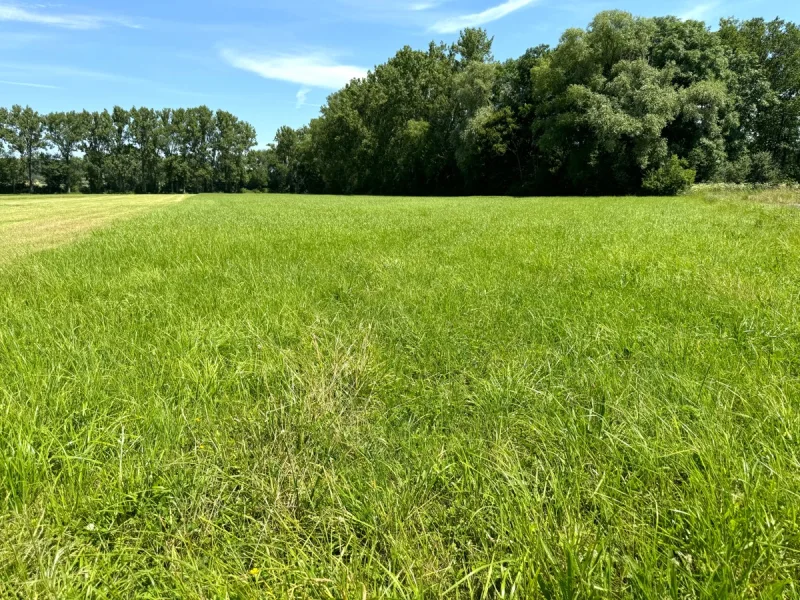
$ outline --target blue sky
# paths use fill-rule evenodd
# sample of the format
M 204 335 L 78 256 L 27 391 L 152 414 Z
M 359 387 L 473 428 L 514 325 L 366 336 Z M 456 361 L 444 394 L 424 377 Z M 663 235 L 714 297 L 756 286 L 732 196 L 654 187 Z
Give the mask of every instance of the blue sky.
M 279 125 L 301 126 L 315 116 L 327 95 L 347 81 L 384 61 L 405 44 L 424 49 L 430 40 L 452 42 L 461 27 L 481 25 L 495 36 L 495 56 L 500 59 L 520 55 L 526 48 L 543 43 L 555 44 L 566 27 L 584 26 L 601 10 L 616 8 L 644 16 L 671 14 L 716 23 L 721 16 L 780 18 L 800 22 L 800 3 L 796 0 L 650 0 L 212 0 L 66 1 L 54 3 L 24 3 L 0 1 L 0 105 L 29 104 L 41 112 L 139 106 L 154 108 L 205 105 L 230 111 L 256 126 L 262 146 L 271 140 Z

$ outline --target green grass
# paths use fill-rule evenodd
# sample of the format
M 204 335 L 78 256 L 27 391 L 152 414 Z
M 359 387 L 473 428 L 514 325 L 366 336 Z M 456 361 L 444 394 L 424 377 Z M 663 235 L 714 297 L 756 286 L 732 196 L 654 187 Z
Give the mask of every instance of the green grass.
M 74 243 L 0 264 L 0 598 L 654 598 L 791 598 L 800 591 L 800 209 L 696 197 L 670 199 L 402 199 L 200 195 L 112 225 Z

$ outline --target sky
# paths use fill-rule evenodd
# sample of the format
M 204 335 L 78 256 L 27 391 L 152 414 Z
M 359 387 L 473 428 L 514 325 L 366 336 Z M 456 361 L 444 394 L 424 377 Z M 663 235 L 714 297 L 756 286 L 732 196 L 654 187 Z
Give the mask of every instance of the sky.
M 154 108 L 204 106 L 229 111 L 256 126 L 261 147 L 270 142 L 280 125 L 302 126 L 314 118 L 330 93 L 391 57 L 403 45 L 424 49 L 431 40 L 453 42 L 461 28 L 481 25 L 495 38 L 494 55 L 500 60 L 521 55 L 527 48 L 543 43 L 555 45 L 565 28 L 586 26 L 598 11 L 618 8 L 640 16 L 675 15 L 682 18 L 703 20 L 713 27 L 721 17 L 761 17 L 800 21 L 800 0 L 263 0 L 139 0 L 135 2 L 95 0 L 30 3 L 0 1 L 0 106 L 29 105 L 41 112 L 143 106 Z

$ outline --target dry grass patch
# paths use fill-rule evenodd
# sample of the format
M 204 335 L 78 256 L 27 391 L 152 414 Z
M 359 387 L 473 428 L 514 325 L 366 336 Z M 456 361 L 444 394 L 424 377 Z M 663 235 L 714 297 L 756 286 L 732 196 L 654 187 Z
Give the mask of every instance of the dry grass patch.
M 754 202 L 795 207 L 800 207 L 800 186 L 792 185 L 769 186 L 763 185 L 712 184 L 703 184 L 694 186 L 692 193 L 708 199 L 721 200 L 743 200 L 749 202 Z
M 0 263 L 9 261 L 39 250 L 50 248 L 72 241 L 78 237 L 118 219 L 134 216 L 156 207 L 180 201 L 187 196 L 181 195 L 95 195 L 91 196 L 0 196 Z

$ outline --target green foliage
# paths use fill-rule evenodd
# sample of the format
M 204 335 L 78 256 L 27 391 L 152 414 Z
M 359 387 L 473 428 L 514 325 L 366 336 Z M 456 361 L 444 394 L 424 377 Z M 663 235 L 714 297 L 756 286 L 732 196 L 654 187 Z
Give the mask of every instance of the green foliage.
M 489 38 L 485 30 L 474 28 L 469 28 L 462 31 L 457 42 L 452 46 L 451 51 L 463 65 L 467 65 L 474 62 L 483 63 L 491 62 L 494 60 L 492 50 L 494 38 Z
M 10 111 L 4 111 L 2 118 L 5 124 L 0 131 L 5 141 L 12 150 L 18 154 L 24 162 L 26 170 L 28 190 L 32 194 L 34 190 L 34 164 L 38 156 L 38 152 L 46 146 L 44 123 L 41 115 L 28 107 L 23 108 L 16 104 Z
M 642 190 L 650 195 L 674 196 L 688 191 L 695 182 L 696 172 L 688 166 L 688 162 L 680 159 L 676 155 L 672 155 L 664 164 L 648 172 L 642 183 Z

